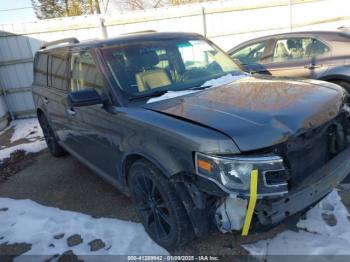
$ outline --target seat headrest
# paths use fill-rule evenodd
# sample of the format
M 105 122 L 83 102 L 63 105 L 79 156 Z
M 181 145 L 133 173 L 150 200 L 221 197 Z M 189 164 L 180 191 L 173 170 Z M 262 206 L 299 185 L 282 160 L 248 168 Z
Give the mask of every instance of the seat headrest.
M 288 41 L 287 39 L 287 45 L 289 49 L 292 48 L 296 48 L 296 42 L 295 44 L 294 40 L 289 39 Z
M 113 60 L 111 60 L 111 64 L 113 68 L 114 66 L 116 69 L 120 69 L 120 67 L 124 67 L 126 66 L 126 62 L 124 56 L 119 54 L 113 54 Z
M 141 55 L 141 62 L 142 66 L 148 68 L 148 67 L 152 67 L 158 64 L 159 62 L 159 58 L 156 52 L 154 51 L 149 51 L 142 54 Z
M 289 49 L 294 48 L 302 48 L 302 44 L 298 41 L 297 41 L 290 39 L 288 40 L 287 41 L 287 45 Z

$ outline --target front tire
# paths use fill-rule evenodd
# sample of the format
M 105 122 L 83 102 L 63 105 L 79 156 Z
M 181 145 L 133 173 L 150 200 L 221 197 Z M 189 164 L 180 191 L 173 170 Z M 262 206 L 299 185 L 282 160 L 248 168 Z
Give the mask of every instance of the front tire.
M 129 174 L 129 184 L 131 194 L 136 211 L 146 231 L 155 242 L 169 250 L 172 250 L 179 246 L 182 246 L 193 238 L 193 230 L 184 207 L 181 202 L 170 180 L 163 175 L 153 164 L 145 160 L 138 160 L 131 166 Z
M 56 136 L 47 119 L 44 114 L 40 114 L 38 117 L 39 122 L 41 127 L 42 128 L 44 137 L 49 150 L 51 154 L 55 157 L 59 157 L 67 154 L 67 152 L 59 145 L 58 140 Z

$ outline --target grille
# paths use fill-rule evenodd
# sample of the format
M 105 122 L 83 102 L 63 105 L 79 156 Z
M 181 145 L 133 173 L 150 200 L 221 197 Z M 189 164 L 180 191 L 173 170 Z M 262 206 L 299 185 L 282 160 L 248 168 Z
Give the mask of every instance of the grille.
M 344 149 L 344 139 L 342 139 L 340 133 L 345 134 L 341 124 L 335 120 L 334 121 L 323 126 L 302 134 L 287 143 L 287 153 L 286 157 L 291 171 L 291 185 L 295 185 L 300 183 L 304 179 L 323 166 L 331 159 Z M 331 148 L 338 144 L 343 146 L 337 148 L 335 151 Z
M 321 140 L 321 139 L 311 147 L 307 149 L 293 152 L 288 154 L 288 160 L 290 165 L 291 173 L 291 179 L 292 185 L 297 184 L 317 170 L 323 166 L 327 161 L 328 156 L 327 151 L 327 140 Z
M 281 171 L 269 171 L 265 173 L 265 179 L 266 185 L 271 186 L 283 184 L 285 184 L 288 179 L 289 179 L 289 175 L 287 171 L 285 170 Z

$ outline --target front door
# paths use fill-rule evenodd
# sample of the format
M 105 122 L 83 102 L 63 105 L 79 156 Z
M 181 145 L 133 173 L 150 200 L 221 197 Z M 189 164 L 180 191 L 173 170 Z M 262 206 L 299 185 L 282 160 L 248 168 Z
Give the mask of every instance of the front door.
M 121 157 L 119 138 L 120 130 L 118 130 L 118 117 L 107 109 L 109 108 L 102 105 L 87 106 L 68 108 L 69 116 L 72 122 L 72 130 L 70 135 L 73 139 L 69 143 L 69 148 L 74 151 L 80 159 L 84 161 L 89 166 L 95 169 L 101 175 L 108 179 L 112 179 L 118 182 L 120 172 L 118 163 Z M 95 62 L 92 54 L 88 50 L 83 52 L 73 53 L 71 57 L 71 70 L 70 91 L 72 92 L 94 88 L 101 96 L 110 101 L 110 93 L 105 83 L 104 79 Z

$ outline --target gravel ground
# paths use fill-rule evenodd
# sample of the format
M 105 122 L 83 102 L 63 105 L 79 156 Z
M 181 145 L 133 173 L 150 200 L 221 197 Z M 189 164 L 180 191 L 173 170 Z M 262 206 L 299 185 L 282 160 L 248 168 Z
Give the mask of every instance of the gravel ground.
M 43 205 L 61 208 L 59 209 L 81 212 L 96 217 L 104 217 L 121 219 L 123 220 L 138 221 L 130 199 L 117 191 L 117 190 L 89 170 L 72 157 L 68 156 L 60 158 L 54 158 L 46 150 L 35 156 L 35 161 L 32 161 L 30 166 L 12 176 L 5 182 L 0 184 L 0 197 L 7 197 L 15 199 L 30 199 Z M 292 229 L 296 227 L 292 220 L 266 232 L 252 234 L 244 238 L 237 234 L 227 234 L 223 235 L 218 233 L 201 239 L 194 240 L 185 247 L 174 252 L 173 254 L 182 255 L 190 254 L 195 255 L 244 255 L 248 253 L 241 247 L 241 244 L 253 243 L 261 239 L 270 238 L 287 228 Z M 5 254 L 17 255 L 26 251 L 28 247 L 24 245 L 23 247 L 16 245 L 0 245 L 0 254 Z M 350 190 L 347 188 L 341 193 L 343 197 L 346 205 L 350 210 Z M 242 260 L 251 260 L 252 258 L 248 256 L 243 256 Z M 231 256 L 227 261 L 233 260 Z

